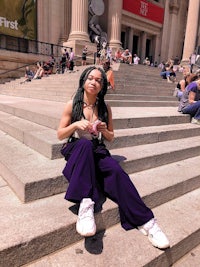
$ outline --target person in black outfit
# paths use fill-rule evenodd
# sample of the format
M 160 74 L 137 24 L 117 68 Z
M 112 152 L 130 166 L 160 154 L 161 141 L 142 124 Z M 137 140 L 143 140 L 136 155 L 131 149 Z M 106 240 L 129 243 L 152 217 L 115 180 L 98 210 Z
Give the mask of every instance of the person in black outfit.
M 62 75 L 65 71 L 66 67 L 66 55 L 64 52 L 61 58 L 61 62 L 59 63 L 61 63 Z

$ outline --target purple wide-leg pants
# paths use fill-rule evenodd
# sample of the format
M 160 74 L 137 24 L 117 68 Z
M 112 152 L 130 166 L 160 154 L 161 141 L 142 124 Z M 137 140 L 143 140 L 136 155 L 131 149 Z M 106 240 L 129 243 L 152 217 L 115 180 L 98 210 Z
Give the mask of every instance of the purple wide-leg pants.
M 116 160 L 112 158 L 109 152 L 103 143 L 96 146 L 93 142 L 84 138 L 82 138 L 67 144 L 65 152 L 65 157 L 67 161 L 66 165 L 63 171 L 63 173 L 69 182 L 69 185 L 65 197 L 67 200 L 78 203 L 84 198 L 91 198 L 96 203 L 98 202 L 101 194 L 109 198 L 118 204 L 120 216 L 121 224 L 124 229 L 128 230 L 144 224 L 154 217 L 152 212 L 144 203 L 138 193 L 137 190 L 131 181 L 129 177 L 124 171 Z

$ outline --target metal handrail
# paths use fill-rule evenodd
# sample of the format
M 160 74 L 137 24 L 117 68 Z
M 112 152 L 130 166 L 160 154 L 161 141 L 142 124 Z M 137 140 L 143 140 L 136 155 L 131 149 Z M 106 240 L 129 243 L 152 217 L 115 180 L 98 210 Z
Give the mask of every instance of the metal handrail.
M 61 55 L 63 49 L 71 49 L 71 47 L 54 44 L 50 43 L 42 42 L 36 40 L 32 40 L 3 34 L 1 34 L 0 37 L 0 49 L 1 49 L 18 52 L 26 53 L 30 53 L 49 56 L 53 55 L 56 57 Z M 9 40 L 13 41 L 8 44 L 10 45 L 7 44 Z
M 4 74 L 6 74 L 10 72 L 16 71 L 23 68 L 23 69 L 27 66 L 29 66 L 37 64 L 38 60 L 37 62 L 34 62 L 30 64 L 26 64 L 17 68 L 5 71 L 6 72 L 0 72 L 0 76 Z

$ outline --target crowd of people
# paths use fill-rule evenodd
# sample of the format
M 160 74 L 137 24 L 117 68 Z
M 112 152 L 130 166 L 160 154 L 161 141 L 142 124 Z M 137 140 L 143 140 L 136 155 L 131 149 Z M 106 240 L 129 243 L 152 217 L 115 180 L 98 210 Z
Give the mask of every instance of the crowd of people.
M 47 76 L 53 73 L 53 69 L 55 65 L 55 60 L 54 56 L 51 56 L 49 60 L 45 62 L 40 62 L 38 61 L 35 66 L 30 67 L 28 64 L 25 68 L 25 72 L 24 77 L 25 78 L 21 83 L 21 84 L 26 82 L 30 82 L 33 80 L 38 79 L 42 79 L 43 76 Z
M 177 92 L 176 96 L 178 97 L 179 102 L 178 111 L 184 114 L 189 114 L 191 118 L 191 123 L 200 125 L 200 72 L 198 71 L 191 73 L 189 67 L 185 69 L 184 70 L 183 75 L 183 79 L 178 82 L 177 86 L 175 91 Z
M 176 84 L 174 92 L 174 96 L 178 97 L 179 103 L 178 111 L 184 114 L 189 114 L 191 117 L 191 122 L 200 125 L 200 71 L 195 72 L 197 73 L 192 72 L 191 64 L 187 66 L 182 66 L 178 57 L 177 56 L 173 59 L 170 59 L 166 62 L 161 62 L 158 66 L 161 70 L 160 75 L 162 79 L 166 79 L 168 82 Z M 107 85 L 107 90 L 115 91 L 115 87 L 114 74 L 111 66 L 114 62 L 118 63 L 133 64 L 140 64 L 140 59 L 137 54 L 132 55 L 129 49 L 117 49 L 113 56 L 112 50 L 109 46 L 101 48 L 97 46 L 97 51 L 96 56 L 95 65 L 100 65 L 105 73 L 108 82 Z M 25 71 L 24 79 L 21 83 L 29 82 L 35 79 L 40 79 L 44 76 L 47 76 L 53 73 L 64 73 L 68 70 L 73 73 L 74 65 L 74 53 L 72 47 L 69 51 L 65 48 L 60 59 L 56 62 L 54 56 L 52 55 L 47 62 L 38 62 L 31 70 L 30 66 L 26 66 Z M 82 52 L 81 61 L 82 59 L 82 66 L 87 66 L 87 60 L 88 50 L 87 46 L 84 46 Z M 143 62 L 143 65 L 151 66 L 152 64 L 147 56 Z M 183 78 L 177 81 L 176 74 L 178 72 L 182 72 Z
M 68 69 L 70 71 L 68 72 L 73 72 L 74 68 L 74 53 L 72 48 L 70 48 L 69 52 L 65 47 L 64 49 L 61 56 L 61 57 L 56 60 L 56 59 L 52 54 L 50 57 L 48 61 L 39 61 L 33 66 L 29 65 L 25 67 L 25 72 L 24 77 L 25 79 L 20 83 L 22 84 L 26 82 L 30 82 L 35 79 L 42 79 L 42 77 L 51 75 L 51 74 L 55 73 L 60 74 L 60 73 L 64 74 Z M 86 63 L 86 55 L 85 57 L 85 65 Z
M 75 54 L 74 56 L 73 48 L 70 48 L 69 52 L 66 47 L 63 52 L 61 57 L 56 64 L 56 73 L 58 74 L 62 73 L 63 75 L 68 69 L 70 73 L 74 71 L 74 60 Z
M 185 114 L 189 114 L 191 118 L 191 123 L 200 125 L 200 68 L 193 72 L 193 67 L 191 62 L 187 65 L 183 66 L 179 63 L 181 63 L 177 56 L 173 59 L 171 59 L 166 62 L 162 62 L 159 66 L 161 69 L 160 76 L 168 82 L 175 84 L 174 94 L 177 98 L 179 102 L 178 107 L 178 112 Z M 177 82 L 177 72 L 181 72 L 183 77 Z

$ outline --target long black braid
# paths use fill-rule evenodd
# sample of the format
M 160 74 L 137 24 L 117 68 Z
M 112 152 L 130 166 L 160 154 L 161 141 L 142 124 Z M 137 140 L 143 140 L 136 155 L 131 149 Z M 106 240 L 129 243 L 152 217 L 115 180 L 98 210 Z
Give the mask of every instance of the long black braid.
M 95 67 L 96 66 L 92 66 L 87 68 L 86 68 L 81 75 L 79 81 L 79 88 L 78 88 L 73 100 L 72 116 L 72 120 L 71 123 L 81 120 L 83 116 L 83 104 L 84 90 L 84 86 L 86 79 L 87 81 L 88 76 L 92 70 L 97 69 L 101 72 L 102 76 L 102 88 L 100 92 L 98 93 L 97 98 L 98 103 L 97 104 L 98 112 L 98 116 L 99 120 L 104 121 L 108 126 L 108 111 L 104 98 L 107 92 L 107 78 L 105 73 L 103 69 Z

